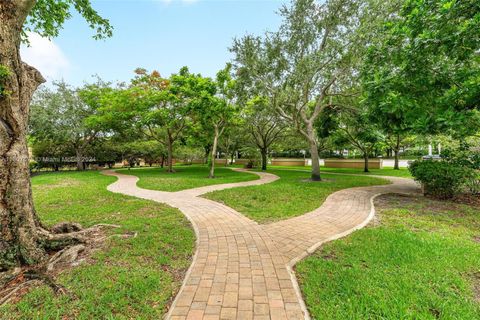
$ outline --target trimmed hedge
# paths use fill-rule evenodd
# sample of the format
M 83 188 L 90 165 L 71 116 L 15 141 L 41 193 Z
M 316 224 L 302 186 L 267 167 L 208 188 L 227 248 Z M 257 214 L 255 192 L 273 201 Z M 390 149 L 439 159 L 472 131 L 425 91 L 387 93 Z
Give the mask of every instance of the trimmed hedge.
M 415 161 L 409 165 L 409 169 L 413 177 L 423 185 L 425 194 L 441 199 L 446 199 L 451 198 L 463 190 L 468 182 L 477 177 L 475 170 L 461 165 L 444 161 L 422 160 L 424 161 Z

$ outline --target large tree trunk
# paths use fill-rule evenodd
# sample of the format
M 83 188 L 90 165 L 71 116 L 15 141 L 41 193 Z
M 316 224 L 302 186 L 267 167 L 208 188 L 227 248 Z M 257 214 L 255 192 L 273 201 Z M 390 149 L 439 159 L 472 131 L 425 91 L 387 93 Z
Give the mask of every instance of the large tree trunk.
M 307 136 L 310 147 L 310 150 L 312 163 L 311 180 L 314 181 L 321 181 L 319 159 L 317 141 L 314 130 L 312 124 L 311 124 L 307 126 L 307 132 L 308 136 Z
M 29 9 L 28 7 L 21 9 L 22 5 L 7 1 L 1 1 L 0 6 L 0 64 L 8 68 L 11 73 L 3 82 L 3 86 L 8 93 L 0 97 L 0 221 L 1 225 L 0 234 L 0 269 L 6 269 L 22 263 L 35 263 L 45 258 L 45 252 L 39 244 L 36 230 L 40 225 L 33 206 L 28 166 L 29 162 L 26 135 L 30 100 L 34 91 L 44 81 L 39 72 L 23 63 L 19 57 L 20 31 Z
M 368 152 L 365 152 L 364 155 L 364 172 L 369 172 L 369 163 Z
M 167 163 L 168 169 L 167 167 L 167 172 L 173 173 L 174 172 L 173 167 L 173 140 L 169 134 L 167 144 L 168 144 L 167 149 L 168 154 Z
M 208 164 L 208 160 L 210 156 L 211 147 L 212 146 L 208 145 L 204 147 L 205 154 L 204 155 L 204 164 Z
M 399 157 L 400 141 L 400 137 L 401 136 L 397 135 L 397 139 L 396 144 L 394 150 L 394 155 L 395 159 L 394 162 L 394 168 L 395 170 L 399 170 Z
M 400 169 L 399 166 L 399 151 L 400 150 L 396 149 L 394 151 L 394 170 L 398 170 Z
M 26 137 L 30 103 L 32 95 L 39 85 L 45 81 L 37 70 L 21 61 L 19 52 L 20 42 L 20 33 L 25 20 L 35 1 L 31 0 L 19 0 L 15 1 L 0 1 L 0 64 L 8 68 L 10 75 L 1 82 L 7 92 L 0 96 L 0 271 L 19 265 L 29 265 L 39 263 L 47 258 L 46 251 L 58 245 L 62 240 L 62 236 L 50 234 L 42 227 L 34 209 L 30 182 L 29 165 L 29 158 Z
M 81 150 L 76 149 L 76 163 L 77 171 L 83 171 L 84 169 L 83 156 Z
M 261 148 L 261 152 L 262 164 L 262 170 L 265 171 L 267 170 L 267 149 L 265 148 Z
M 215 167 L 215 156 L 217 148 L 219 133 L 219 131 L 218 126 L 215 126 L 214 129 L 214 137 L 213 144 L 211 152 L 211 163 L 209 175 L 209 178 L 213 178 L 215 177 L 214 173 Z

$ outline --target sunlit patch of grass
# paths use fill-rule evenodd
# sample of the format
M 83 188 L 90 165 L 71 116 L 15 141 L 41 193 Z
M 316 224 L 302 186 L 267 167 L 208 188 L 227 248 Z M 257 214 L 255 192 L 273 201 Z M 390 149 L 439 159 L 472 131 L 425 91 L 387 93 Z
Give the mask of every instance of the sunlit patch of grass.
M 408 168 L 401 168 L 398 170 L 393 169 L 393 167 L 385 167 L 381 169 L 369 169 L 369 172 L 364 173 L 363 169 L 345 168 L 327 168 L 322 165 L 320 172 L 323 173 L 339 173 L 348 174 L 369 175 L 373 175 L 388 176 L 397 177 L 412 178 Z M 310 172 L 311 168 L 310 166 L 302 166 L 304 167 L 296 166 L 270 166 L 271 169 L 296 170 L 300 170 Z M 325 177 L 329 177 L 326 174 Z
M 267 171 L 280 177 L 280 179 L 272 183 L 262 185 L 236 188 L 212 192 L 205 195 L 206 198 L 221 202 L 233 208 L 252 219 L 261 223 L 265 223 L 301 215 L 315 209 L 321 205 L 328 195 L 339 190 L 352 187 L 377 185 L 389 183 L 386 180 L 370 177 L 339 175 L 325 175 L 323 181 L 319 182 L 308 181 L 309 173 L 295 170 L 285 170 L 273 169 Z
M 156 168 L 123 169 L 117 171 L 124 174 L 134 175 L 140 178 L 137 185 L 142 188 L 163 191 L 173 192 L 193 188 L 217 184 L 241 182 L 254 180 L 259 178 L 258 176 L 248 173 L 237 172 L 225 167 L 219 167 L 215 169 L 215 178 L 211 179 L 208 178 L 209 170 L 208 166 L 195 165 L 190 166 L 178 166 L 174 167 L 176 173 L 169 173 L 164 169 L 156 167 Z
M 474 237 L 480 233 L 480 211 L 476 208 L 445 202 L 435 201 L 419 197 L 413 198 L 389 195 L 381 197 L 376 201 L 380 224 L 363 229 L 346 238 L 329 243 L 324 246 L 313 255 L 297 264 L 296 271 L 306 303 L 314 319 L 480 319 L 480 305 L 477 300 L 475 277 L 480 271 L 480 246 Z
M 180 287 L 183 275 L 190 264 L 194 248 L 195 236 L 187 219 L 177 210 L 165 205 L 112 193 L 106 190 L 107 185 L 115 181 L 114 177 L 104 176 L 97 172 L 62 172 L 39 175 L 32 179 L 35 204 L 41 220 L 48 226 L 61 221 L 74 221 L 89 226 L 99 223 L 106 223 L 122 225 L 120 229 L 113 232 L 137 232 L 138 236 L 130 239 L 112 238 L 106 245 L 105 250 L 95 253 L 93 257 L 94 263 L 82 265 L 61 274 L 57 281 L 73 294 L 56 296 L 51 289 L 45 286 L 34 289 L 16 304 L 6 305 L 0 308 L 0 319 L 160 319 L 165 312 L 168 304 Z

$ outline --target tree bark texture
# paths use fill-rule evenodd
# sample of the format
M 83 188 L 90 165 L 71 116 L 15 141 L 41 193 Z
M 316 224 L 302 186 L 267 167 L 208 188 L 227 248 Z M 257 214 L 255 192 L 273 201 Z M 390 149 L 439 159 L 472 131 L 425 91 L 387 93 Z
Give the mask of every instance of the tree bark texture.
M 215 158 L 217 147 L 219 135 L 219 130 L 218 126 L 215 126 L 214 129 L 214 139 L 211 152 L 211 163 L 209 175 L 209 178 L 214 178 L 215 176 L 214 169 L 215 171 Z
M 76 152 L 76 163 L 77 171 L 83 171 L 84 169 L 83 156 L 81 150 L 77 149 Z
M 42 227 L 34 209 L 30 180 L 29 165 L 29 157 L 26 138 L 30 103 L 33 94 L 39 85 L 45 81 L 39 72 L 34 68 L 21 61 L 20 54 L 20 38 L 22 27 L 29 12 L 35 3 L 35 0 L 1 0 L 0 5 L 0 64 L 8 68 L 10 75 L 2 81 L 6 91 L 0 98 L 0 271 L 21 265 L 29 265 L 38 263 L 47 258 L 47 251 L 59 245 L 63 240 L 64 236 L 51 234 Z
M 312 124 L 307 125 L 308 142 L 309 141 L 312 164 L 311 179 L 313 181 L 321 181 L 320 170 L 320 169 L 317 140 L 315 135 L 315 131 Z
M 364 154 L 364 172 L 369 172 L 369 163 L 368 154 L 366 151 Z
M 399 170 L 399 159 L 400 141 L 400 137 L 401 136 L 397 135 L 396 146 L 395 144 L 394 153 L 394 170 Z
M 262 166 L 262 170 L 265 171 L 267 170 L 267 150 L 268 149 L 264 148 L 260 150 L 261 152 Z
M 168 140 L 168 144 L 167 148 L 168 154 L 167 163 L 168 169 L 167 167 L 167 172 L 173 173 L 174 172 L 173 167 L 173 144 L 174 142 L 170 134 L 169 133 Z

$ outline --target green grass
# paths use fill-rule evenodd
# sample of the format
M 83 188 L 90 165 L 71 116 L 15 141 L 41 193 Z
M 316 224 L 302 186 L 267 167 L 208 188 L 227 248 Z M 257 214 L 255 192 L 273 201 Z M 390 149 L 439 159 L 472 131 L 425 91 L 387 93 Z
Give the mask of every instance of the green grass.
M 367 173 L 363 172 L 363 169 L 338 168 L 329 168 L 321 167 L 321 171 L 325 172 L 340 173 L 354 174 L 371 175 L 375 175 L 390 176 L 397 177 L 412 178 L 411 174 L 407 168 L 400 168 L 399 170 L 395 170 L 391 167 L 385 167 L 382 169 L 369 169 L 370 172 Z
M 327 168 L 322 165 L 320 172 L 323 173 L 340 173 L 349 174 L 372 175 L 391 176 L 395 177 L 399 177 L 412 178 L 411 174 L 407 168 L 401 168 L 398 170 L 394 170 L 393 167 L 385 167 L 382 169 L 370 169 L 370 172 L 367 173 L 363 172 L 363 169 L 343 168 Z M 301 167 L 299 166 L 270 166 L 271 169 L 280 169 L 299 170 L 310 171 L 312 167 L 308 166 Z
M 231 169 L 223 167 L 215 167 L 215 179 L 208 179 L 209 169 L 207 166 L 200 166 L 195 165 L 191 166 L 175 166 L 176 173 L 167 173 L 164 169 L 158 168 L 123 169 L 117 171 L 126 174 L 134 175 L 140 178 L 137 185 L 142 188 L 163 191 L 173 192 L 193 188 L 217 184 L 240 182 L 258 179 L 258 176 L 252 174 L 232 171 Z
M 312 256 L 299 263 L 295 269 L 308 307 L 313 319 L 480 319 L 480 210 L 465 206 L 419 198 L 409 201 L 404 196 L 382 196 L 384 209 L 380 211 L 380 226 L 363 229 L 346 238 L 326 244 Z
M 189 223 L 179 211 L 168 206 L 108 192 L 105 187 L 115 181 L 114 177 L 104 176 L 97 172 L 46 173 L 32 178 L 35 205 L 42 221 L 48 225 L 63 221 L 77 221 L 88 227 L 97 223 L 106 223 L 119 224 L 122 228 L 113 232 L 138 232 L 137 238 L 123 239 L 115 237 L 108 241 L 105 249 L 93 254 L 93 264 L 86 264 L 62 273 L 57 281 L 66 287 L 73 295 L 56 296 L 48 287 L 44 286 L 34 289 L 15 305 L 6 305 L 0 308 L 0 319 L 160 319 L 166 310 L 167 305 L 181 285 L 184 273 L 190 264 L 194 248 L 195 236 Z
M 324 175 L 324 180 L 320 182 L 314 182 L 308 181 L 309 173 L 300 171 L 271 169 L 267 171 L 279 176 L 280 179 L 272 183 L 256 186 L 243 187 L 212 192 L 205 195 L 206 198 L 223 203 L 235 209 L 250 218 L 260 223 L 266 223 L 304 214 L 320 206 L 329 194 L 342 189 L 359 186 L 365 186 L 383 184 L 389 183 L 387 181 L 379 178 L 339 175 Z

